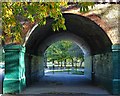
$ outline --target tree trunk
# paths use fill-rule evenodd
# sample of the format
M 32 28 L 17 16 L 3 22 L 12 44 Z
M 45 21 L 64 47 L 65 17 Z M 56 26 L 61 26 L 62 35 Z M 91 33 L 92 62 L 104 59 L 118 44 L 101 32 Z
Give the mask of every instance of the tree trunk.
M 74 67 L 74 62 L 73 58 L 71 58 L 72 62 L 72 67 Z
M 58 67 L 59 69 L 60 62 L 58 60 Z
M 54 63 L 54 58 L 52 61 L 53 65 Z
M 62 67 L 62 60 L 61 62 L 61 69 Z
M 64 61 L 64 66 L 66 69 L 66 58 Z
M 71 58 L 72 62 L 72 72 L 74 72 L 74 62 L 73 58 Z
M 47 68 L 47 58 L 45 54 L 44 58 L 45 68 Z
M 82 62 L 83 64 L 84 60 L 83 58 L 80 63 L 80 69 L 82 66 Z

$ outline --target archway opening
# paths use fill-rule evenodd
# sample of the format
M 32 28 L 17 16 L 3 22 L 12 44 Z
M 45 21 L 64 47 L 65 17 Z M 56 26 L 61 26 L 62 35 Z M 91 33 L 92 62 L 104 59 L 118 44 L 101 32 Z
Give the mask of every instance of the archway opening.
M 34 68 L 31 69 L 31 78 L 30 78 L 32 82 L 31 83 L 33 88 L 40 86 L 38 87 L 45 90 L 44 91 L 40 91 L 40 93 L 44 92 L 46 93 L 53 92 L 55 88 L 59 89 L 55 91 L 55 93 L 60 92 L 66 93 L 70 93 L 72 92 L 68 89 L 74 87 L 74 89 L 72 91 L 75 93 L 79 93 L 83 92 L 81 91 L 78 92 L 78 86 L 81 87 L 90 86 L 91 84 L 91 75 L 92 67 L 87 68 L 87 67 L 88 66 L 92 66 L 91 59 L 89 59 L 91 62 L 86 62 L 87 61 L 89 56 L 91 55 L 90 53 L 90 49 L 82 38 L 78 38 L 76 35 L 69 33 L 61 33 L 51 36 L 44 41 L 44 44 L 40 45 L 38 50 L 40 50 L 37 52 L 41 52 L 43 53 L 39 54 L 38 58 L 34 56 L 31 56 L 31 61 L 33 62 L 35 62 L 30 65 Z M 38 78 L 38 81 L 36 85 L 36 80 L 34 83 L 34 78 Z M 35 69 L 39 67 L 39 72 L 37 72 Z M 82 68 L 81 62 L 82 63 L 84 62 L 84 64 L 83 66 L 84 68 Z M 87 88 L 85 94 L 87 94 L 87 90 L 89 90 L 89 88 Z M 38 59 L 38 64 L 35 64 Z M 59 66 L 58 62 L 61 63 Z M 54 65 L 54 71 L 53 68 L 53 63 Z M 26 93 L 29 92 L 27 89 Z M 81 61 L 85 59 L 85 63 L 84 61 Z M 86 65 L 86 64 L 88 65 L 85 67 L 84 65 Z M 45 59 L 47 56 L 47 60 Z M 84 73 L 84 69 L 86 69 L 85 71 Z M 34 66 L 38 65 L 37 66 L 37 67 Z M 36 71 L 37 73 L 35 73 Z M 50 87 L 51 85 L 51 89 Z M 87 57 L 87 60 L 86 59 Z M 49 62 L 46 62 L 47 61 Z M 46 64 L 47 63 L 49 64 Z M 58 64 L 55 64 L 56 63 Z M 48 90 L 50 91 L 47 91 Z
M 87 43 L 81 38 L 71 33 L 59 33 L 48 37 L 48 38 L 44 40 L 42 44 L 40 44 L 37 53 L 38 51 L 38 55 L 30 54 L 26 54 L 26 65 L 27 63 L 30 64 L 26 66 L 30 66 L 26 68 L 28 68 L 28 73 L 31 73 L 31 76 L 34 76 L 30 78 L 34 79 L 37 78 L 37 77 L 41 77 L 45 74 L 44 69 L 45 63 L 46 65 L 45 55 L 47 51 L 47 49 L 49 49 L 52 45 L 52 43 L 54 47 L 57 46 L 58 46 L 59 50 L 60 50 L 59 46 L 54 44 L 55 42 L 57 43 L 61 43 L 61 47 L 63 43 L 64 47 L 66 46 L 68 42 L 69 48 L 71 45 L 71 50 L 70 48 L 65 51 L 67 55 L 70 54 L 69 56 L 71 55 L 72 56 L 68 58 L 71 59 L 69 58 L 73 59 L 77 59 L 79 58 L 73 58 L 75 57 L 74 55 L 79 55 L 78 57 L 82 56 L 82 60 L 83 58 L 87 66 L 86 67 L 87 71 L 86 69 L 84 73 L 91 81 L 91 73 L 92 69 L 91 69 L 92 64 L 91 63 L 92 61 L 90 57 L 91 55 L 90 48 L 89 48 Z M 75 52 L 77 53 L 75 54 L 74 53 L 70 53 L 73 49 L 72 50 L 72 46 L 78 48 L 79 51 L 80 49 L 80 54 L 77 54 L 79 52 Z M 65 59 L 69 57 L 66 56 L 67 57 L 63 57 L 65 53 L 63 53 L 59 56 L 63 55 L 62 58 L 63 56 L 62 60 L 63 58 L 62 62 L 62 63 L 67 61 Z M 53 52 L 52 51 L 54 50 L 50 49 L 52 55 Z M 81 62 L 82 63 L 79 59 L 79 63 Z M 61 41 L 58 40 L 62 40 L 62 44 Z M 56 62 L 54 61 L 56 60 L 52 61 L 52 62 Z M 68 54 L 67 51 L 69 51 L 69 52 Z M 33 81 L 35 80 L 30 80 Z M 30 68 L 31 66 L 31 70 Z M 87 67 L 88 66 L 90 67 Z M 35 75 L 35 78 L 34 77 Z
M 107 88 L 111 87 L 111 69 L 112 66 L 111 61 L 111 46 L 112 44 L 106 33 L 95 23 L 89 19 L 82 16 L 77 15 L 73 14 L 63 14 L 64 16 L 65 17 L 67 30 L 65 31 L 60 29 L 60 31 L 58 32 L 53 32 L 52 28 L 52 24 L 53 20 L 49 18 L 47 20 L 47 24 L 44 26 L 37 26 L 32 31 L 25 45 L 26 47 L 26 54 L 25 58 L 26 62 L 26 74 L 27 82 L 28 84 L 37 80 L 39 80 L 40 77 L 44 76 L 44 54 L 46 49 L 52 44 L 57 41 L 62 40 L 71 40 L 77 43 L 83 52 L 84 54 L 85 71 L 84 71 L 87 78 L 91 80 L 93 80 L 99 84 L 99 82 L 104 85 L 107 80 L 108 82 L 108 78 L 109 78 L 109 82 L 106 83 L 105 88 L 107 85 Z M 110 62 L 106 62 L 106 58 L 108 61 Z M 105 71 L 106 69 L 107 71 L 107 72 Z
M 69 74 L 84 75 L 84 54 L 81 49 L 75 42 L 63 40 L 59 40 L 61 41 L 58 41 L 49 46 L 46 50 L 44 54 L 44 62 L 45 62 L 44 66 L 45 70 L 45 74 L 50 73 L 62 73 Z

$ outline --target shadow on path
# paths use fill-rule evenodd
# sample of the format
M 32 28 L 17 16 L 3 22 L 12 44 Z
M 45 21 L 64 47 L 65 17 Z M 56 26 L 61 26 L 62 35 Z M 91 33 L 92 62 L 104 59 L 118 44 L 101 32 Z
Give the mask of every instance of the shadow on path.
M 24 90 L 21 94 L 40 94 L 38 95 L 43 94 L 40 96 L 43 96 L 44 93 L 44 96 L 69 96 L 67 95 L 72 96 L 79 96 L 87 94 L 94 94 L 109 95 L 109 93 L 104 89 L 100 88 L 97 86 L 92 85 L 90 80 L 89 80 L 83 75 L 75 75 L 64 73 L 60 73 L 58 72 L 54 74 L 50 73 L 47 73 L 44 77 L 39 80 L 40 81 L 33 84 L 29 87 Z

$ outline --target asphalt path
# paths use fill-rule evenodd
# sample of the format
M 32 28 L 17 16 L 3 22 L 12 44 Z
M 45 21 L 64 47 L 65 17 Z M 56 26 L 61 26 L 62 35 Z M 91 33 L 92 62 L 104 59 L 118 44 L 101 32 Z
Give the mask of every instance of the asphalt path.
M 33 95 L 34 96 L 34 94 L 36 94 L 40 96 L 69 96 L 67 95 L 72 96 L 87 96 L 84 94 L 88 94 L 92 96 L 95 94 L 96 94 L 96 96 L 100 95 L 104 96 L 108 95 L 110 96 L 110 95 L 105 89 L 101 88 L 98 86 L 93 85 L 90 80 L 89 80 L 83 75 L 75 75 L 69 74 L 65 72 L 63 73 L 64 72 L 60 73 L 62 72 L 57 72 L 53 74 L 54 73 L 50 72 L 48 73 L 42 78 L 37 82 L 36 82 L 30 86 L 20 93 L 20 94 L 25 95 L 29 94 L 30 95 L 32 96 L 33 93 Z

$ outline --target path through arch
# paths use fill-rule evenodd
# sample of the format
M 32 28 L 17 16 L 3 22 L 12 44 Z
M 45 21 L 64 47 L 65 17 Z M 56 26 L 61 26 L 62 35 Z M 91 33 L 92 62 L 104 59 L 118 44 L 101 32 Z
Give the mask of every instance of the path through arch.
M 111 91 L 112 89 L 112 50 L 111 48 L 112 44 L 110 40 L 104 30 L 95 23 L 89 19 L 85 17 L 79 15 L 71 14 L 66 13 L 68 14 L 63 14 L 64 16 L 65 17 L 67 30 L 65 31 L 61 30 L 61 28 L 59 32 L 53 32 L 52 28 L 52 24 L 53 20 L 49 18 L 47 18 L 47 24 L 44 26 L 36 26 L 36 27 L 31 33 L 25 45 L 26 47 L 26 54 L 25 58 L 26 62 L 26 68 L 27 84 L 31 83 L 31 81 L 33 82 L 38 79 L 44 75 L 43 62 L 43 54 L 46 48 L 49 47 L 50 44 L 61 38 L 64 39 L 71 39 L 78 43 L 83 50 L 85 54 L 86 71 L 86 75 L 88 78 L 93 80 L 93 82 L 104 86 L 107 90 Z

